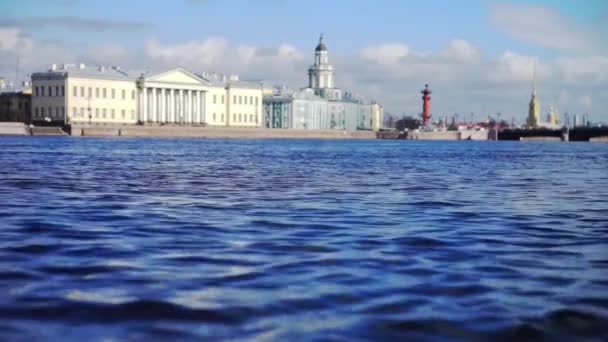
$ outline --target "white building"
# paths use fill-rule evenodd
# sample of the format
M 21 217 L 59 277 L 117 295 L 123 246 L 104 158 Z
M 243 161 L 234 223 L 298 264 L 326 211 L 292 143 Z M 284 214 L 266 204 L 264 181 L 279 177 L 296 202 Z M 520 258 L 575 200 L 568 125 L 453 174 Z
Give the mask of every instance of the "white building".
M 260 83 L 240 81 L 237 76 L 227 77 L 223 75 L 207 74 L 196 74 L 180 68 L 157 73 L 126 71 L 118 67 L 88 67 L 84 65 L 65 64 L 61 66 L 53 65 L 49 71 L 32 74 L 32 119 L 33 123 L 80 124 L 131 124 L 164 125 L 169 124 L 250 127 L 260 127 L 262 122 L 262 87 Z
M 371 129 L 376 130 L 380 129 L 383 121 L 383 107 L 376 103 L 366 103 L 364 99 L 348 92 L 344 92 L 335 86 L 334 77 L 334 68 L 329 62 L 328 51 L 321 34 L 319 42 L 315 50 L 314 62 L 308 70 L 308 87 L 295 91 L 284 88 L 279 88 L 264 97 L 264 126 L 269 128 L 322 129 L 337 129 L 346 130 Z

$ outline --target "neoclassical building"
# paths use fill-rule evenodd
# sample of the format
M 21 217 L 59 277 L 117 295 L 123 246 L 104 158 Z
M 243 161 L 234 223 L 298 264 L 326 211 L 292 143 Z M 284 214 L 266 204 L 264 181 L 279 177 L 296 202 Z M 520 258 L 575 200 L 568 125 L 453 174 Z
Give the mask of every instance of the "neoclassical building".
M 33 123 L 80 124 L 202 125 L 209 126 L 256 127 L 262 126 L 262 85 L 258 82 L 240 81 L 238 77 L 204 73 L 198 74 L 179 68 L 156 73 L 127 71 L 116 66 L 110 67 L 90 67 L 83 65 L 65 64 L 61 67 L 54 65 L 46 72 L 33 73 L 32 78 L 32 99 L 31 114 Z
M 264 95 L 264 127 L 271 128 L 321 129 L 358 130 L 380 129 L 383 121 L 383 107 L 374 102 L 366 102 L 363 98 L 348 92 L 344 92 L 335 86 L 334 77 L 334 68 L 329 62 L 328 51 L 322 34 L 315 49 L 314 62 L 308 70 L 308 86 L 299 90 L 291 90 L 284 87 L 275 89 L 272 93 Z

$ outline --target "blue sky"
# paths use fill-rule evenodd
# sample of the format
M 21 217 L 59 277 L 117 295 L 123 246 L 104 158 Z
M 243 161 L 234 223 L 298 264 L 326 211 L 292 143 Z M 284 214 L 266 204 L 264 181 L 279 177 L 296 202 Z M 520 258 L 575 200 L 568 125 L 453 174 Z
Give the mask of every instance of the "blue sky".
M 417 95 L 400 99 L 400 94 L 427 80 L 434 83 L 449 101 L 437 103 L 437 110 L 469 112 L 470 102 L 462 99 L 467 93 L 474 94 L 476 110 L 510 112 L 520 117 L 528 99 L 514 98 L 512 103 L 484 93 L 490 88 L 504 86 L 504 93 L 525 97 L 515 91 L 526 84 L 525 76 L 501 79 L 502 72 L 523 73 L 521 64 L 535 59 L 540 66 L 541 86 L 546 86 L 545 101 L 562 106 L 573 103 L 564 110 L 598 112 L 608 101 L 599 91 L 608 81 L 596 76 L 589 89 L 590 102 L 579 88 L 583 75 L 592 73 L 588 68 L 590 57 L 601 68 L 608 53 L 601 45 L 608 42 L 604 37 L 608 35 L 608 0 L 569 1 L 543 0 L 395 1 L 197 0 L 152 1 L 22 0 L 0 2 L 0 29 L 17 29 L 24 69 L 30 72 L 52 63 L 75 62 L 58 59 L 72 58 L 85 59 L 81 61 L 112 64 L 117 62 L 132 67 L 168 67 L 171 63 L 199 70 L 208 68 L 221 69 L 296 87 L 302 86 L 313 49 L 321 31 L 325 34 L 339 82 L 383 102 L 391 112 L 413 112 L 418 106 Z M 0 74 L 11 74 L 10 49 L 6 45 L 3 52 L 0 48 Z M 279 64 L 284 68 L 265 67 L 261 52 L 283 47 L 284 53 L 265 62 Z M 470 78 L 453 78 L 437 76 L 429 65 L 434 65 L 446 75 L 470 69 Z M 386 57 L 369 56 L 369 47 L 381 48 Z M 444 91 L 455 85 L 464 87 L 450 96 Z M 465 55 L 457 61 L 447 60 L 459 51 Z M 414 69 L 426 70 L 428 76 L 412 73 Z M 239 59 L 232 55 L 239 53 L 248 55 Z M 573 66 L 580 62 L 580 71 Z M 384 71 L 387 81 L 382 82 Z

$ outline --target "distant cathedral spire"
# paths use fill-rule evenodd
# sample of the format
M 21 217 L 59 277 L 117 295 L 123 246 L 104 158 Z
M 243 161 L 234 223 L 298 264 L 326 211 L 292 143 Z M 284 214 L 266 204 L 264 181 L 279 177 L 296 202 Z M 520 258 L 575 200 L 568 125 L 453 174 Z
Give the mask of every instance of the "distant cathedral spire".
M 531 99 L 529 105 L 529 110 L 527 120 L 527 127 L 538 127 L 540 124 L 540 104 L 537 98 L 536 91 L 536 62 L 534 62 L 533 67 L 533 80 L 532 94 Z

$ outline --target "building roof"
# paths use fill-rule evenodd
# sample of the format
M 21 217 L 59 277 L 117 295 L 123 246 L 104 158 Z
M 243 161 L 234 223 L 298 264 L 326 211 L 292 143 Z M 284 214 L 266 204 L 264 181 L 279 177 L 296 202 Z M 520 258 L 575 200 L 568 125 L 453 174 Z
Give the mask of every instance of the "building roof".
M 242 80 L 236 75 L 228 75 L 222 74 L 201 72 L 203 73 L 198 74 L 194 74 L 198 77 L 209 83 L 213 87 L 235 87 L 244 88 L 259 89 L 263 85 L 262 81 L 254 80 Z
M 134 80 L 141 75 L 136 72 L 124 70 L 117 66 L 106 67 L 102 66 L 87 66 L 83 64 L 75 65 L 77 64 L 65 64 L 61 65 L 53 64 L 49 70 L 45 72 L 37 72 L 32 74 L 32 79 L 48 77 L 58 77 L 56 76 L 65 77 L 69 76 L 82 77 L 105 78 L 127 80 Z

